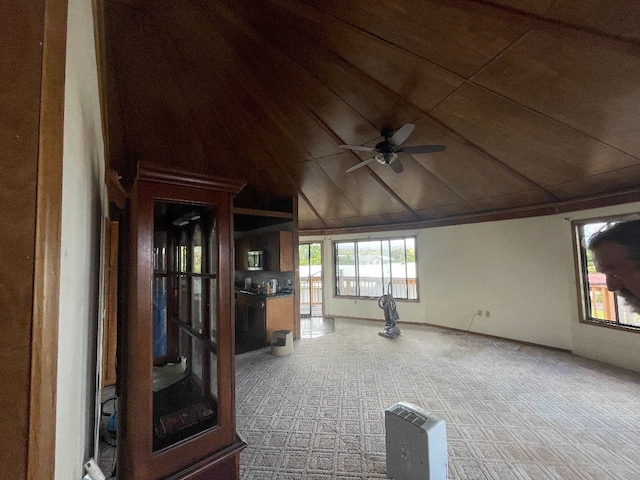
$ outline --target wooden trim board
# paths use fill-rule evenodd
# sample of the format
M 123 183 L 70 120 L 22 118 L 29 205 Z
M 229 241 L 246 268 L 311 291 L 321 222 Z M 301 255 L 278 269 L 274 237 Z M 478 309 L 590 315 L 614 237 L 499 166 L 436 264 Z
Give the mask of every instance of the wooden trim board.
M 27 462 L 27 478 L 31 480 L 55 478 L 56 403 L 59 305 L 59 272 L 61 245 L 61 222 L 64 98 L 66 54 L 67 12 L 67 0 L 45 0 L 39 137 L 36 214 L 34 284 L 32 323 L 32 341 L 28 457 Z

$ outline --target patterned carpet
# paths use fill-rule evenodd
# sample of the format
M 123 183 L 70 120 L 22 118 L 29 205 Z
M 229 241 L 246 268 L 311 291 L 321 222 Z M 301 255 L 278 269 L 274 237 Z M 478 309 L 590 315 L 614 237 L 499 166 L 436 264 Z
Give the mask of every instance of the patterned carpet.
M 357 479 L 386 478 L 384 410 L 399 401 L 412 403 L 446 421 L 450 480 L 640 479 L 640 374 L 612 367 L 563 352 L 425 326 L 398 324 L 403 334 L 394 341 L 377 335 L 384 323 L 335 318 L 335 332 L 316 338 L 304 338 L 295 342 L 295 353 L 287 357 L 272 356 L 267 348 L 236 356 L 238 430 L 249 444 L 241 455 L 242 480 Z

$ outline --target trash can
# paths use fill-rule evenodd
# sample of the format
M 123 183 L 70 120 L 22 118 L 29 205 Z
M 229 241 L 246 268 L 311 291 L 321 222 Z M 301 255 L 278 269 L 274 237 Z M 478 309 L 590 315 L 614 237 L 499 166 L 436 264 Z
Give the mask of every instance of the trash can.
M 293 338 L 291 330 L 279 330 L 273 332 L 272 337 L 271 349 L 271 353 L 276 356 L 284 356 L 292 354 L 294 350 L 293 343 Z

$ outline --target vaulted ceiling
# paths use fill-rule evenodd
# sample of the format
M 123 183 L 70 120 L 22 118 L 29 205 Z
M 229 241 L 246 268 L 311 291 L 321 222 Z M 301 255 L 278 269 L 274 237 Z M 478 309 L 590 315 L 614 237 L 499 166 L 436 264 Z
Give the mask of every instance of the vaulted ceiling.
M 235 201 L 241 207 L 277 210 L 285 197 L 297 197 L 300 230 L 321 232 L 387 226 L 418 226 L 549 213 L 640 199 L 640 4 L 635 0 L 229 0 L 104 0 L 104 54 L 109 165 L 130 185 L 139 161 L 216 175 L 245 178 L 247 186 Z M 404 145 L 443 144 L 448 148 L 442 153 L 399 155 L 405 170 L 399 174 L 375 161 L 348 174 L 346 170 L 371 154 L 340 149 L 339 144 L 374 146 L 384 127 L 397 128 L 409 121 L 417 126 Z

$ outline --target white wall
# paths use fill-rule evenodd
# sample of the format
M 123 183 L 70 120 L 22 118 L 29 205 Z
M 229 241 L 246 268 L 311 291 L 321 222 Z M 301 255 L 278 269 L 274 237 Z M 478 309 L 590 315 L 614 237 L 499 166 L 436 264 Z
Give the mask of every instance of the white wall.
M 570 350 L 577 354 L 634 370 L 640 371 L 640 334 L 616 331 L 612 329 L 578 323 L 578 301 L 570 220 L 627 212 L 640 211 L 640 203 L 622 206 L 557 215 L 407 231 L 371 234 L 371 238 L 417 234 L 419 302 L 397 301 L 400 322 L 404 321 L 445 326 Z M 335 299 L 332 286 L 333 270 L 332 241 L 359 238 L 364 236 L 356 234 L 325 237 L 302 237 L 301 241 L 324 241 L 323 259 L 325 272 L 324 306 L 326 315 L 384 319 L 384 314 L 375 300 Z M 474 316 L 478 310 L 490 311 L 490 318 Z
M 61 247 L 59 337 L 56 427 L 56 456 L 55 479 L 60 480 L 73 480 L 83 478 L 83 461 L 93 455 L 94 444 L 96 363 L 96 347 L 101 271 L 100 239 L 105 207 L 103 145 L 98 96 L 97 73 L 93 34 L 92 1 L 69 0 L 65 102 L 63 169 L 62 230 Z

